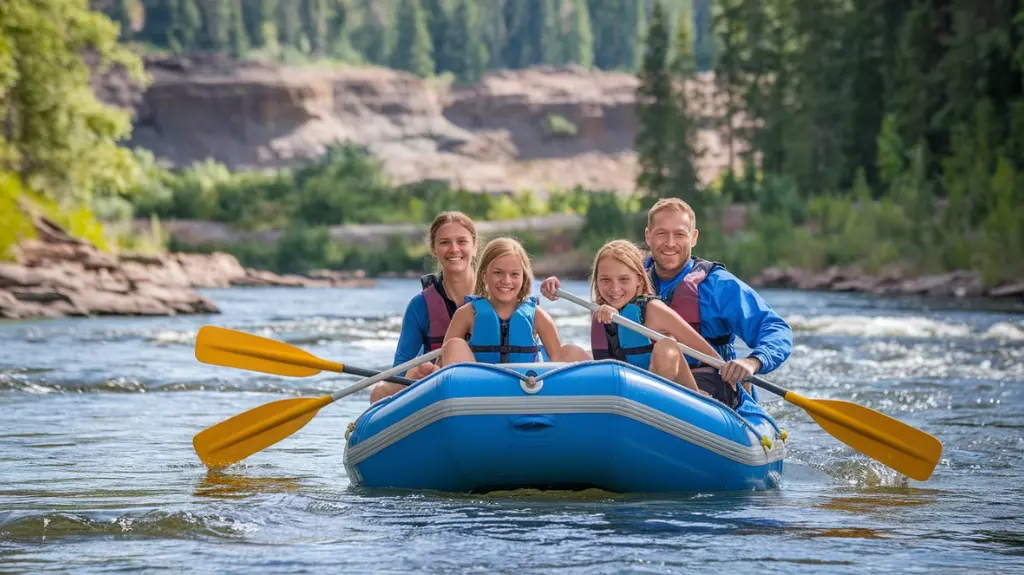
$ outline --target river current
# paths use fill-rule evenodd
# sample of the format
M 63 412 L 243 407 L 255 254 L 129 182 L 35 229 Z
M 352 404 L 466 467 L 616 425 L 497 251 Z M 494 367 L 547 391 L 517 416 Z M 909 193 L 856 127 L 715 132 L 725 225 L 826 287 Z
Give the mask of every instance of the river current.
M 911 481 L 860 455 L 827 434 L 800 409 L 764 392 L 767 409 L 790 434 L 781 487 L 767 492 L 665 496 L 622 495 L 599 491 L 567 492 L 516 491 L 475 495 L 367 490 L 351 487 L 341 463 L 345 429 L 368 405 L 368 390 L 331 404 L 293 436 L 221 472 L 208 472 L 192 451 L 191 437 L 209 425 L 274 399 L 332 393 L 357 379 L 329 373 L 307 378 L 284 378 L 201 364 L 194 358 L 194 335 L 203 324 L 220 325 L 289 342 L 321 357 L 377 370 L 390 367 L 405 304 L 418 289 L 416 280 L 382 280 L 375 289 L 204 289 L 223 314 L 162 318 L 92 318 L 0 323 L 0 572 L 108 572 L 125 570 L 214 572 L 647 573 L 687 572 L 850 573 L 909 571 L 964 573 L 1024 571 L 1024 306 L 1006 303 L 882 298 L 765 289 L 762 294 L 794 329 L 795 348 L 789 362 L 766 378 L 809 397 L 846 399 L 876 409 L 937 436 L 945 444 L 941 462 L 928 482 Z M 543 301 L 566 340 L 589 347 L 589 317 L 572 303 Z M 566 281 L 565 289 L 586 296 L 586 284 Z

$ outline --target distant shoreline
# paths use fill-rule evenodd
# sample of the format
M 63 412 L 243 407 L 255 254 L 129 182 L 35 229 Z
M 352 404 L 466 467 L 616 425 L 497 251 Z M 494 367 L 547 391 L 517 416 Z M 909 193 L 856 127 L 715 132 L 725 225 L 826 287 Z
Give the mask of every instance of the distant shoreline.
M 977 273 L 970 270 L 962 270 L 940 274 L 913 274 L 902 268 L 892 267 L 870 274 L 857 267 L 844 267 L 834 266 L 824 270 L 771 267 L 748 279 L 742 278 L 754 288 L 773 288 L 836 293 L 858 293 L 882 296 L 920 296 L 957 299 L 974 298 L 1024 302 L 1024 279 L 995 286 L 985 286 Z M 578 281 L 589 281 L 591 258 L 575 250 L 558 254 L 541 256 L 533 259 L 534 275 L 538 280 L 555 274 L 562 279 Z M 411 270 L 403 273 L 394 272 L 369 276 L 375 279 L 418 278 L 423 273 Z

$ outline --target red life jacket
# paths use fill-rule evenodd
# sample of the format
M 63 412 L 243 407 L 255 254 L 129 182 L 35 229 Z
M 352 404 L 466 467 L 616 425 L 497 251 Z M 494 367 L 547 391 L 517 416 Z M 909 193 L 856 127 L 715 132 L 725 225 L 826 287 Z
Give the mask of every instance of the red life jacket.
M 440 273 L 423 275 L 420 279 L 428 314 L 429 333 L 425 347 L 425 353 L 441 348 L 452 317 L 459 306 L 443 292 L 442 277 Z
M 715 268 L 726 268 L 720 263 L 694 257 L 694 262 L 692 268 L 668 295 L 660 298 L 697 332 L 703 336 L 701 329 L 701 319 L 699 299 L 699 286 Z M 708 343 L 715 347 L 729 344 L 732 339 L 731 334 L 718 337 L 707 339 Z M 648 271 L 653 280 L 656 274 L 653 262 Z

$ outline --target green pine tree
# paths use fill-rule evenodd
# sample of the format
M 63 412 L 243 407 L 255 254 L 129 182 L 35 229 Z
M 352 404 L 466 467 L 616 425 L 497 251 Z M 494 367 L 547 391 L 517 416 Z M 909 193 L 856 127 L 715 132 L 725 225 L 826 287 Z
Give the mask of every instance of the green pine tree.
M 205 10 L 203 17 L 205 25 L 203 29 L 204 33 L 203 47 L 222 52 L 228 52 L 230 47 L 230 35 L 231 7 L 228 0 L 209 0 L 201 5 Z
M 646 195 L 653 198 L 665 197 L 670 191 L 670 171 L 676 159 L 673 154 L 673 137 L 677 113 L 668 63 L 669 40 L 662 1 L 656 0 L 647 32 L 644 57 L 638 76 L 639 81 L 636 100 L 637 135 L 635 143 L 640 169 L 636 185 L 645 191 Z
M 245 15 L 242 0 L 231 0 L 230 7 L 231 12 L 230 17 L 229 32 L 230 52 L 233 57 L 238 58 L 242 57 L 248 50 L 250 45 L 250 41 L 245 22 Z
M 682 14 L 679 20 L 676 31 L 674 56 L 669 68 L 672 74 L 679 82 L 680 88 L 675 91 L 675 108 L 672 112 L 671 151 L 672 163 L 669 167 L 667 179 L 667 188 L 673 196 L 682 198 L 693 206 L 701 206 L 697 196 L 700 184 L 696 165 L 706 154 L 699 142 L 698 133 L 700 122 L 699 111 L 703 109 L 703 96 L 695 82 L 697 67 L 693 52 L 693 42 L 688 14 Z
M 392 67 L 411 72 L 422 77 L 427 77 L 433 74 L 435 67 L 432 52 L 432 45 L 426 21 L 426 15 L 419 0 L 403 0 L 398 16 L 397 29 L 397 40 L 394 52 L 392 56 Z
M 301 6 L 299 0 L 280 0 L 277 7 L 278 11 L 277 19 L 278 39 L 281 46 L 286 46 L 304 52 L 307 42 L 302 30 Z
M 843 43 L 850 60 L 849 93 L 851 112 L 848 117 L 848 132 L 850 136 L 845 140 L 844 155 L 850 158 L 851 164 L 863 168 L 868 185 L 874 185 L 878 180 L 877 171 L 873 160 L 877 155 L 876 144 L 883 117 L 885 89 L 883 72 L 884 26 L 884 0 L 854 0 L 852 19 L 847 29 L 848 39 Z
M 633 4 L 632 0 L 590 0 L 590 9 L 595 39 L 595 63 L 597 67 L 607 70 L 623 68 L 623 63 L 629 56 L 625 54 L 628 49 L 624 40 L 632 35 L 632 17 L 624 21 L 622 16 L 633 12 L 628 8 Z
M 563 61 L 561 35 L 559 27 L 561 21 L 556 0 L 542 0 L 539 4 L 540 10 L 538 15 L 539 21 L 537 25 L 539 29 L 539 51 L 535 59 L 535 64 L 550 65 L 558 65 Z
M 505 31 L 505 40 L 502 55 L 503 65 L 508 68 L 515 69 L 526 67 L 530 65 L 530 47 L 528 7 L 528 3 L 511 1 L 504 4 L 502 12 L 502 20 Z
M 203 19 L 202 14 L 195 0 L 178 0 L 180 13 L 179 18 L 180 25 L 176 39 L 182 51 L 191 51 L 199 48 L 199 38 L 202 32 L 203 24 Z
M 428 31 L 430 35 L 432 46 L 432 51 L 435 61 L 436 71 L 452 71 L 452 60 L 459 55 L 446 52 L 446 43 L 448 39 L 450 23 L 449 15 L 446 9 L 444 0 L 423 0 L 423 8 L 426 14 Z
M 718 49 L 715 70 L 715 81 L 717 93 L 722 101 L 721 112 L 716 121 L 726 144 L 728 167 L 730 171 L 734 168 L 737 157 L 737 143 L 738 117 L 742 111 L 743 75 L 743 0 L 721 0 L 716 6 L 716 12 L 713 17 L 713 25 L 718 35 Z
M 350 27 L 349 7 L 346 0 L 333 0 L 332 9 L 328 18 L 327 30 L 329 50 L 332 57 L 348 62 L 359 63 L 361 59 L 356 52 L 351 42 L 349 32 Z
M 378 65 L 388 65 L 391 61 L 395 42 L 393 25 L 383 10 L 384 5 L 375 4 L 373 0 L 362 0 L 357 10 L 361 24 L 353 30 L 351 39 L 353 47 L 369 62 Z
M 252 47 L 265 48 L 273 52 L 278 46 L 277 16 L 278 12 L 277 0 L 242 0 L 242 12 L 248 37 Z
M 316 58 L 321 58 L 326 55 L 328 47 L 328 21 L 329 15 L 328 0 L 303 0 L 304 26 L 309 42 L 311 55 Z
M 629 70 L 637 70 L 642 61 L 644 46 L 644 37 L 646 32 L 647 26 L 645 2 L 639 1 L 634 4 L 632 17 L 633 27 L 629 44 L 630 48 L 627 63 Z
M 587 0 L 573 0 L 573 9 L 569 33 L 565 36 L 566 42 L 564 50 L 566 62 L 577 64 L 585 68 L 589 68 L 593 65 L 594 55 L 594 43 Z
M 456 0 L 455 6 L 445 48 L 445 52 L 451 56 L 449 69 L 458 80 L 468 82 L 479 80 L 485 72 L 488 58 L 487 49 L 480 35 L 481 29 L 478 19 L 476 0 Z
M 934 13 L 929 3 L 919 2 L 906 14 L 899 35 L 899 47 L 894 67 L 894 77 L 890 79 L 886 97 L 887 110 L 894 116 L 898 133 L 903 141 L 913 145 L 928 141 L 933 135 L 931 129 L 933 116 L 939 104 L 938 98 L 942 93 L 937 89 L 935 72 L 931 62 L 936 49 Z
M 115 0 L 112 7 L 111 19 L 120 25 L 120 39 L 124 41 L 131 40 L 133 36 L 132 21 L 132 12 L 135 5 L 135 0 Z
M 699 71 L 708 71 L 713 67 L 715 59 L 715 37 L 712 12 L 712 0 L 693 0 L 691 9 L 694 28 L 694 56 Z

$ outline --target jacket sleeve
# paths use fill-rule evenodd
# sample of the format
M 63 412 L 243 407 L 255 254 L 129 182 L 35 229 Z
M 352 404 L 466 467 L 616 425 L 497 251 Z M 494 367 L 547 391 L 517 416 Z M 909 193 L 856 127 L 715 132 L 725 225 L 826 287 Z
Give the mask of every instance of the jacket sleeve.
M 789 356 L 792 350 L 792 331 L 790 327 L 754 289 L 727 271 L 719 269 L 708 277 L 703 284 L 708 284 L 719 317 L 726 322 L 731 332 L 744 341 L 752 350 L 750 356 L 758 359 L 763 366 L 758 373 L 768 373 L 778 368 Z
M 408 304 L 404 315 L 399 339 L 394 357 L 393 367 L 405 362 L 421 354 L 428 337 L 429 323 L 426 302 L 421 292 L 413 297 Z M 404 372 L 398 375 L 404 376 Z

